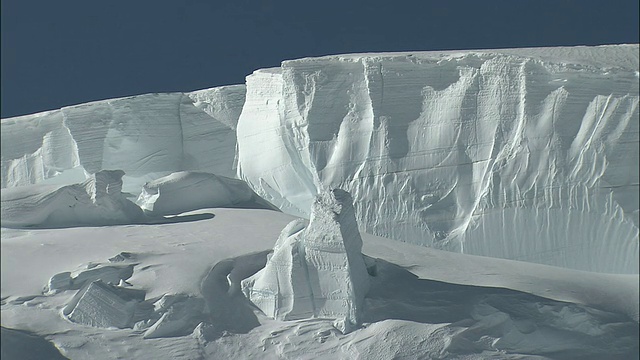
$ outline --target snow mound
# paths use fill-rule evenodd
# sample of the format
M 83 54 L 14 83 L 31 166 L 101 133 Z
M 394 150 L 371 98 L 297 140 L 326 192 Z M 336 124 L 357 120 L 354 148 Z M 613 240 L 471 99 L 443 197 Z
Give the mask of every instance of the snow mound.
M 88 269 L 81 269 L 73 279 L 70 272 L 64 272 L 53 276 L 45 290 L 45 296 L 54 296 L 63 290 L 78 290 L 74 296 L 62 309 L 62 315 L 72 322 L 98 328 L 132 328 L 137 331 L 144 331 L 143 338 L 157 338 L 189 335 L 203 319 L 204 302 L 203 298 L 181 294 L 164 294 L 158 299 L 146 299 L 146 290 L 135 288 L 127 280 L 133 276 L 135 264 L 123 265 L 104 265 L 91 263 Z M 112 259 L 127 254 L 131 256 L 116 262 L 130 262 L 135 254 L 122 252 Z M 55 288 L 51 284 L 63 284 Z
M 351 196 L 343 190 L 335 189 L 318 195 L 313 205 L 311 218 L 308 226 L 304 220 L 295 220 L 284 228 L 264 269 L 242 282 L 243 293 L 268 316 L 282 320 L 291 320 L 316 317 L 337 319 L 341 331 L 347 332 L 360 323 L 363 310 L 362 305 L 369 286 L 369 280 L 362 253 L 362 240 L 358 230 L 353 208 Z
M 197 209 L 232 206 L 249 202 L 258 198 L 244 181 L 202 172 L 178 172 L 146 183 L 136 202 L 145 212 L 154 215 L 173 215 Z
M 143 220 L 144 215 L 141 209 L 122 194 L 122 177 L 125 173 L 121 170 L 102 170 L 92 175 L 84 183 L 64 186 L 42 185 L 36 185 L 2 189 L 1 210 L 2 226 L 19 228 L 30 227 L 40 227 L 44 228 L 78 226 L 94 226 L 137 223 Z
M 368 233 L 456 252 L 504 258 L 599 272 L 638 273 L 639 248 L 639 132 L 638 44 L 597 47 L 554 48 L 340 55 L 284 61 L 280 68 L 256 71 L 246 79 L 247 97 L 237 126 L 239 175 L 261 196 L 289 214 L 308 217 L 315 194 L 325 187 L 342 188 L 354 195 L 357 220 Z
M 189 170 L 213 172 L 227 176 L 235 176 L 235 127 L 244 99 L 245 85 L 237 85 L 185 93 L 151 94 L 93 102 L 40 113 L 1 120 L 2 139 L 1 182 L 2 188 L 47 182 L 61 182 L 67 184 L 83 181 L 86 175 L 105 169 L 121 169 L 126 172 L 125 187 L 127 191 L 138 191 L 143 182 L 181 170 Z

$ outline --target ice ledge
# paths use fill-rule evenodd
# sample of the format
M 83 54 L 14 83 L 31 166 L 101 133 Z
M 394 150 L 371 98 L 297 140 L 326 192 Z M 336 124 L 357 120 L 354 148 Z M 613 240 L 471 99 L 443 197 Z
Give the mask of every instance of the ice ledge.
M 357 62 L 363 59 L 390 60 L 410 59 L 415 61 L 451 59 L 471 54 L 482 55 L 508 55 L 532 58 L 546 62 L 579 65 L 595 67 L 603 67 L 622 68 L 630 70 L 637 70 L 640 65 L 639 54 L 640 44 L 614 44 L 610 45 L 559 47 L 538 47 L 516 48 L 490 49 L 451 50 L 423 51 L 387 52 L 355 53 L 329 55 L 318 57 L 308 57 L 282 61 L 283 68 L 298 63 L 326 61 L 337 61 Z

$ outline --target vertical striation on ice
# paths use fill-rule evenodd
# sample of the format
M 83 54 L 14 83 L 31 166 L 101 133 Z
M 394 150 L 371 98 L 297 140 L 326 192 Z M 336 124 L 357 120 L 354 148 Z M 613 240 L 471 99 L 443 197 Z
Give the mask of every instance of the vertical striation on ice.
M 137 223 L 145 219 L 143 211 L 135 204 L 126 198 L 122 191 L 122 179 L 124 172 L 120 170 L 100 170 L 81 183 L 63 186 L 59 185 L 33 185 L 2 189 L 2 198 L 0 210 L 3 226 L 10 227 L 54 227 L 81 226 L 94 226 Z
M 136 302 L 125 299 L 119 296 L 112 286 L 111 287 L 99 280 L 90 283 L 87 288 L 83 290 L 78 294 L 79 298 L 73 309 L 67 317 L 74 322 L 96 327 L 108 327 L 125 328 L 130 327 L 134 313 Z
M 637 273 L 639 255 L 638 222 L 639 142 L 638 44 L 618 46 L 340 55 L 284 61 L 280 70 L 258 71 L 247 77 L 247 98 L 237 126 L 239 174 L 261 196 L 291 214 L 308 217 L 314 195 L 324 187 L 342 188 L 354 195 L 358 221 L 368 233 L 447 250 L 602 272 Z
M 242 282 L 243 293 L 267 315 L 280 320 L 291 320 L 315 317 L 336 319 L 346 331 L 360 322 L 364 298 L 369 288 L 369 280 L 362 253 L 362 240 L 359 233 L 350 194 L 340 189 L 335 189 L 318 194 L 313 204 L 311 219 L 308 223 L 304 220 L 295 220 L 284 228 L 264 269 Z

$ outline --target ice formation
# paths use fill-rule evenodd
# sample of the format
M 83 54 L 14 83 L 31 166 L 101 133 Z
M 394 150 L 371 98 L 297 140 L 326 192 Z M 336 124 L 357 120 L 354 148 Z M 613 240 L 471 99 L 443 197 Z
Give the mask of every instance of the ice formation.
M 246 78 L 246 84 L 175 94 L 153 94 L 89 103 L 47 112 L 2 120 L 1 187 L 38 183 L 75 183 L 102 169 L 124 169 L 124 191 L 138 194 L 143 183 L 179 171 L 207 172 L 244 179 L 256 193 L 284 211 L 299 216 L 308 217 L 314 197 L 322 188 L 342 188 L 353 194 L 357 220 L 367 232 L 407 242 L 458 252 L 534 262 L 597 272 L 637 273 L 639 264 L 639 135 L 638 44 L 591 47 L 566 47 L 340 55 L 284 61 L 281 67 L 258 70 Z
M 125 173 L 120 170 L 101 170 L 92 175 L 84 183 L 63 186 L 47 185 L 33 185 L 2 189 L 1 211 L 2 227 L 42 227 L 93 226 L 136 223 L 144 220 L 144 215 L 141 209 L 122 194 L 122 177 Z
M 369 279 L 361 251 L 362 241 L 357 226 L 350 194 L 339 188 L 319 194 L 314 201 L 310 221 L 307 226 L 305 220 L 295 220 L 284 228 L 264 269 L 242 282 L 243 293 L 268 316 L 282 320 L 291 320 L 314 317 L 329 318 L 336 319 L 340 329 L 344 332 L 349 331 L 361 321 L 363 301 L 369 286 Z
M 204 208 L 231 206 L 251 201 L 255 195 L 244 181 L 202 172 L 178 172 L 149 182 L 144 185 L 141 193 L 138 197 L 137 203 L 144 211 L 154 215 L 173 215 L 188 211 Z
M 122 169 L 126 172 L 125 185 L 126 191 L 139 192 L 140 186 L 149 180 L 181 170 L 208 171 L 225 176 L 235 176 L 235 129 L 240 110 L 244 102 L 245 85 L 234 85 L 186 93 L 151 94 L 93 102 L 31 115 L 2 119 L 2 147 L 1 176 L 3 188 L 49 181 L 79 182 L 85 179 L 85 174 L 91 174 L 104 169 Z
M 316 192 L 323 187 L 340 187 L 353 194 L 358 221 L 367 232 L 404 241 L 459 252 L 520 260 L 592 271 L 638 273 L 639 139 L 638 44 L 617 46 L 340 55 L 285 61 L 280 68 L 257 70 L 247 78 L 247 97 L 237 126 L 239 175 L 259 194 L 288 213 L 307 216 Z
M 87 288 L 81 292 L 78 301 L 68 316 L 69 319 L 74 322 L 96 327 L 108 327 L 125 328 L 131 326 L 136 304 L 136 301 L 128 301 L 117 294 L 117 292 L 109 285 L 99 280 L 89 284 Z

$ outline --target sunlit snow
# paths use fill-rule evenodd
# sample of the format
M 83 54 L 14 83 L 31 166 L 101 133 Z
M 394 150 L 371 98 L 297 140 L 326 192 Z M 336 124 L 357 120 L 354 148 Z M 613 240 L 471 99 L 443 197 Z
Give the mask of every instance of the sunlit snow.
M 186 93 L 150 94 L 101 101 L 1 120 L 2 219 L 1 286 L 3 358 L 140 359 L 313 359 L 625 359 L 639 357 L 639 119 L 638 44 L 614 46 L 337 55 L 284 61 L 280 67 L 256 70 L 241 84 Z

